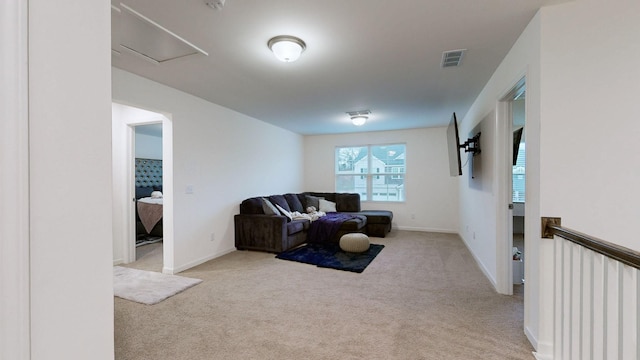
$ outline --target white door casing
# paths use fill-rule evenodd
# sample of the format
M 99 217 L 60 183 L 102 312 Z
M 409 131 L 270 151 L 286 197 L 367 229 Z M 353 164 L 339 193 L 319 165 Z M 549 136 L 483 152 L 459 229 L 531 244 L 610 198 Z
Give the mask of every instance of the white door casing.
M 29 171 L 28 98 L 28 0 L 7 0 L 0 2 L 0 38 L 5 56 L 0 57 L 0 68 L 2 73 L 0 87 L 0 183 L 0 359 L 26 360 L 30 358 L 30 299 L 29 220 Z

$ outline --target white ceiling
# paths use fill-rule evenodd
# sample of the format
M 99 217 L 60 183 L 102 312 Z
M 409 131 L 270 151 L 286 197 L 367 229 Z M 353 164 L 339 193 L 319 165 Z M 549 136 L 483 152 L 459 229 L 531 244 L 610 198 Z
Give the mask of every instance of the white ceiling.
M 113 66 L 134 73 L 283 128 L 302 134 L 323 134 L 404 129 L 447 125 L 453 111 L 461 119 L 519 35 L 541 6 L 560 3 L 568 0 L 365 0 L 227 0 L 224 7 L 217 11 L 205 5 L 205 0 L 126 0 L 111 2 L 117 8 L 129 7 L 205 52 L 155 64 L 124 50 L 112 56 Z M 279 62 L 267 48 L 267 40 L 276 35 L 293 35 L 303 39 L 308 47 L 296 63 Z M 134 35 L 131 30 L 122 32 L 121 13 L 114 12 L 112 48 L 116 49 Z M 468 49 L 460 67 L 440 68 L 443 51 Z M 346 111 L 371 110 L 369 121 L 362 127 L 352 126 Z M 145 45 L 153 44 L 153 40 L 147 40 Z

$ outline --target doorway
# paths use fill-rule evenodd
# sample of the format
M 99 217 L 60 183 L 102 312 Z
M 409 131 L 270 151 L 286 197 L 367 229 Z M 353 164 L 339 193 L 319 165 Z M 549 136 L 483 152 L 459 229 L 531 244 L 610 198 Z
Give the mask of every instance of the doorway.
M 135 256 L 134 267 L 138 269 L 161 272 L 162 268 L 163 244 L 163 223 L 162 219 L 163 205 L 163 180 L 162 127 L 162 122 L 141 125 L 133 124 L 134 136 L 134 178 L 129 180 L 134 182 L 136 199 L 134 213 L 134 217 L 131 221 L 135 221 Z
M 113 196 L 113 241 L 114 265 L 131 263 L 136 261 L 138 235 L 144 232 L 157 236 L 160 232 L 162 242 L 158 241 L 161 261 L 144 269 L 173 274 L 173 169 L 172 124 L 171 115 L 142 109 L 137 107 L 114 102 L 112 106 Z M 161 231 L 152 226 L 147 230 L 141 230 L 138 222 L 137 205 L 138 200 L 143 197 L 150 198 L 153 191 L 159 191 L 161 195 Z M 152 160 L 161 164 L 155 175 L 159 182 L 141 184 L 149 186 L 136 186 L 136 162 L 140 158 L 146 161 Z M 142 145 L 142 149 L 136 150 L 136 144 Z
M 513 219 L 512 224 L 512 267 L 514 292 L 523 296 L 524 290 L 525 232 L 524 222 L 525 218 L 526 168 L 526 145 L 525 140 L 526 124 L 526 87 L 523 82 L 516 90 L 511 102 L 511 129 L 513 133 L 511 167 L 511 192 L 512 196 L 511 203 L 513 204 L 512 215 Z
M 525 238 L 524 234 L 525 212 L 524 205 L 526 169 L 525 164 L 526 81 L 523 75 L 499 100 L 497 106 L 497 142 L 496 157 L 497 185 L 499 190 L 497 194 L 498 199 L 497 216 L 497 289 L 500 293 L 513 296 L 515 284 L 516 295 L 524 297 L 524 262 Z

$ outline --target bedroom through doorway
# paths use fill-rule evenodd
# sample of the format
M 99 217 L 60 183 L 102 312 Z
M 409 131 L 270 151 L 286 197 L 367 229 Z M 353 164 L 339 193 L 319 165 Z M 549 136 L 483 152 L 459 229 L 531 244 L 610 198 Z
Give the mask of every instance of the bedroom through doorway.
M 147 270 L 162 271 L 163 239 L 163 167 L 162 144 L 162 122 L 157 123 L 133 126 L 134 132 L 134 159 L 135 207 L 134 211 L 135 231 L 135 261 L 136 267 L 141 267 Z
M 172 125 L 170 115 L 113 102 L 112 110 L 113 128 L 112 134 L 114 199 L 113 204 L 114 240 L 114 265 L 125 264 L 144 270 L 167 273 L 171 274 L 173 267 L 173 203 L 172 184 L 173 180 L 172 147 Z

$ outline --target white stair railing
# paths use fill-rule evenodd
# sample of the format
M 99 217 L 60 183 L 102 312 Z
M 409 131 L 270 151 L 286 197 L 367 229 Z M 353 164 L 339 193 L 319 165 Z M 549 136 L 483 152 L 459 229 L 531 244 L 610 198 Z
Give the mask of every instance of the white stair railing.
M 555 237 L 554 281 L 555 285 L 554 312 L 554 360 L 600 360 L 640 360 L 640 317 L 638 301 L 640 297 L 640 253 L 560 226 L 558 218 L 543 218 L 543 237 Z

